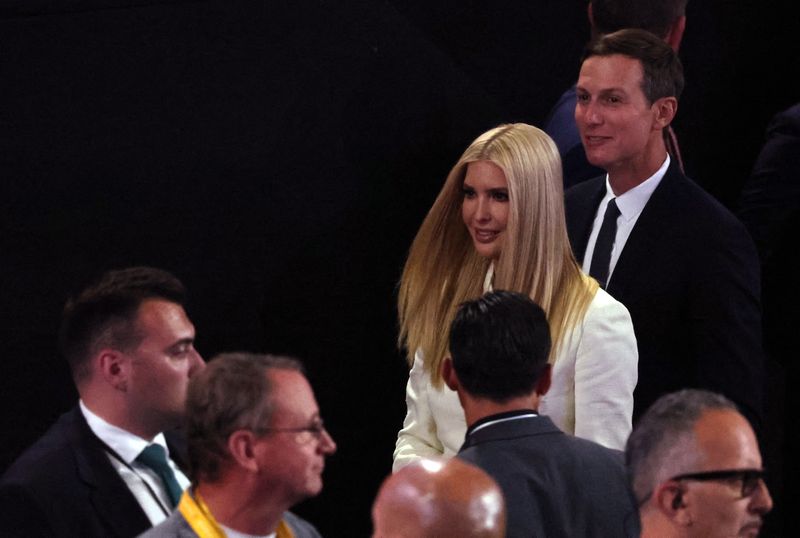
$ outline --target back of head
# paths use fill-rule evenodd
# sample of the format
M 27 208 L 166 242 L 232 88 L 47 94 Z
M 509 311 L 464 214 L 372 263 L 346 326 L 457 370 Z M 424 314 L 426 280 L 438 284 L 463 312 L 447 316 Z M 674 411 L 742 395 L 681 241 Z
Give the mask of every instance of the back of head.
M 186 408 L 186 430 L 189 465 L 193 482 L 214 482 L 218 480 L 223 469 L 231 460 L 227 445 L 228 439 L 233 432 L 240 429 L 249 429 L 255 431 L 269 423 L 274 407 L 271 395 L 273 388 L 266 371 L 273 369 L 292 370 L 302 372 L 302 366 L 299 361 L 286 357 L 245 353 L 226 353 L 213 358 L 202 372 L 192 377 L 188 391 Z
M 525 295 L 507 291 L 495 291 L 461 305 L 451 326 L 450 333 L 450 350 L 454 368 L 463 389 L 471 395 L 501 402 L 532 393 L 542 370 L 547 364 L 551 344 L 550 329 L 543 310 Z
M 506 514 L 502 492 L 492 478 L 479 468 L 457 458 L 445 461 L 424 459 L 406 466 L 387 478 L 380 488 L 373 509 L 374 537 L 385 538 L 500 538 L 505 536 Z
M 655 35 L 644 30 L 634 29 L 624 29 L 608 34 L 602 35 L 589 43 L 583 56 L 583 60 L 596 56 L 605 57 L 615 55 L 620 55 L 635 59 L 641 63 L 643 72 L 642 89 L 650 104 L 661 98 L 672 97 L 679 99 L 684 87 L 684 79 L 682 65 L 675 51 L 662 40 Z
M 146 299 L 160 299 L 183 305 L 185 300 L 185 288 L 178 279 L 166 271 L 149 267 L 133 267 L 125 269 L 110 271 L 104 274 L 94 283 L 66 303 L 59 332 L 59 346 L 71 368 L 76 384 L 80 385 L 90 374 L 90 357 L 103 346 L 126 351 L 136 346 L 140 338 L 135 323 L 139 307 Z
M 636 497 L 640 505 L 647 501 L 656 486 L 672 477 L 693 469 L 703 456 L 697 448 L 694 429 L 695 424 L 704 413 L 710 410 L 736 410 L 736 405 L 723 396 L 705 390 L 687 389 L 662 396 L 649 408 L 636 425 L 627 442 L 625 453 L 626 463 Z
M 627 28 L 636 28 L 648 31 L 663 39 L 674 23 L 681 17 L 685 15 L 687 0 L 591 0 L 592 20 L 595 31 L 601 34 L 610 33 Z

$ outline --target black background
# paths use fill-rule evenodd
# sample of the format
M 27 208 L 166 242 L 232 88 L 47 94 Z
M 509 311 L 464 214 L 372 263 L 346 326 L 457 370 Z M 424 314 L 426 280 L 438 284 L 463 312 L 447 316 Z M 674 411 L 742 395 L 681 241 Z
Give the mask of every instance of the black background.
M 394 288 L 409 244 L 453 162 L 477 134 L 501 122 L 520 121 L 541 125 L 558 97 L 577 77 L 579 54 L 589 33 L 583 0 L 442 1 L 227 0 L 191 2 L 99 0 L 21 1 L 0 3 L 0 406 L 0 470 L 76 400 L 67 370 L 55 348 L 55 334 L 64 299 L 104 270 L 143 263 L 174 271 L 190 288 L 190 314 L 198 330 L 197 346 L 207 359 L 220 351 L 245 350 L 291 353 L 305 360 L 323 413 L 340 450 L 328 463 L 324 493 L 297 508 L 327 536 L 364 536 L 370 534 L 369 508 L 377 486 L 390 469 L 395 436 L 404 416 L 405 362 L 395 347 Z M 688 82 L 675 125 L 690 176 L 733 209 L 773 114 L 800 99 L 795 31 L 798 13 L 755 1 L 693 1 L 689 4 L 687 30 L 681 52 Z

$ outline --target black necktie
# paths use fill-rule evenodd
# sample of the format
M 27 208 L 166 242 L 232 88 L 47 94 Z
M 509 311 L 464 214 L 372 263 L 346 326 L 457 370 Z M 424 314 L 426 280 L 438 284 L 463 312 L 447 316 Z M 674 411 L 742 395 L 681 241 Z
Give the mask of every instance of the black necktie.
M 167 457 L 165 449 L 161 446 L 157 444 L 150 444 L 136 457 L 136 461 L 152 469 L 161 479 L 165 486 L 173 508 L 177 505 L 182 494 L 182 490 L 174 474 L 167 461 Z
M 600 230 L 594 248 L 590 270 L 590 275 L 597 280 L 602 288 L 605 289 L 607 283 L 612 249 L 615 239 L 617 228 L 617 218 L 620 214 L 615 197 L 608 202 Z

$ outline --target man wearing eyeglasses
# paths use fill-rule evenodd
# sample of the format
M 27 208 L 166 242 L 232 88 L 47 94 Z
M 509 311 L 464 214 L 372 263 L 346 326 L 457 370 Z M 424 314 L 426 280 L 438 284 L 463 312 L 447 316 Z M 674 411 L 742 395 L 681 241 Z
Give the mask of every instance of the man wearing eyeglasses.
M 721 395 L 702 390 L 690 389 L 665 395 L 655 402 L 637 424 L 627 443 L 626 460 L 639 504 L 643 538 L 656 537 L 662 538 L 725 537 L 756 537 L 761 529 L 763 518 L 772 508 L 772 500 L 763 479 L 762 459 L 752 428 L 733 403 Z
M 247 536 L 274 536 L 278 538 L 319 538 L 319 534 L 311 524 L 288 511 L 294 504 L 321 493 L 325 458 L 335 452 L 336 444 L 324 427 L 312 389 L 305 377 L 299 362 L 291 358 L 230 352 L 212 359 L 205 371 L 191 381 L 187 398 L 186 423 L 187 446 L 193 487 L 184 493 L 175 513 L 160 525 L 143 534 L 141 538 L 215 538 Z

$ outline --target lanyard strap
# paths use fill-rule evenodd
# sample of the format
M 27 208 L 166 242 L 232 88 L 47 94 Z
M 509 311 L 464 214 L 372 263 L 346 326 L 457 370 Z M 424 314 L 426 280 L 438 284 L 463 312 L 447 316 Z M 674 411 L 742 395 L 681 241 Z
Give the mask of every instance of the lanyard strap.
M 178 508 L 181 514 L 199 538 L 226 538 L 226 534 L 219 524 L 215 519 L 199 494 L 195 494 L 196 498 L 194 499 L 187 488 L 182 495 Z M 276 538 L 295 538 L 291 529 L 282 518 L 276 530 Z

